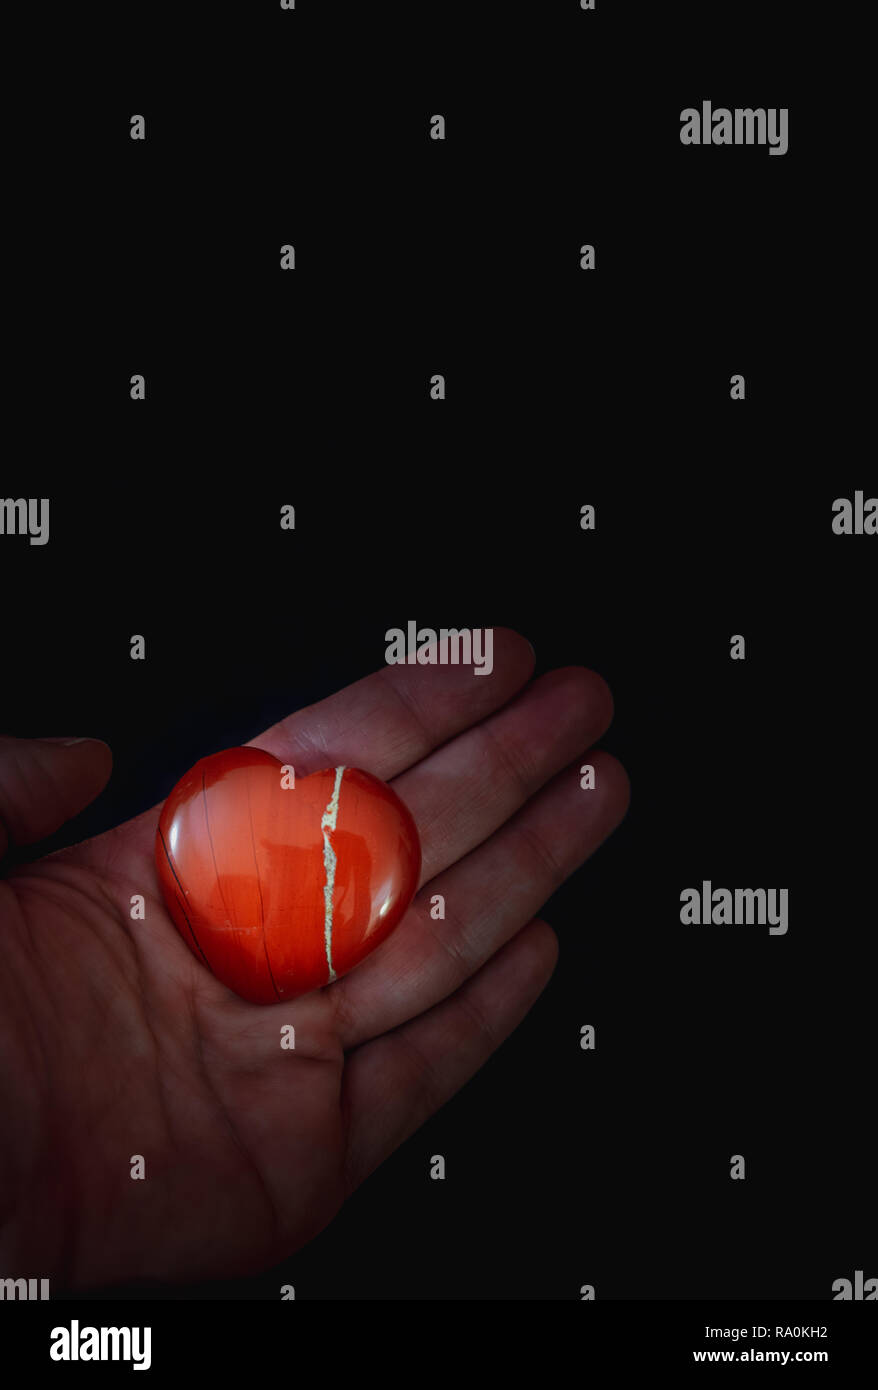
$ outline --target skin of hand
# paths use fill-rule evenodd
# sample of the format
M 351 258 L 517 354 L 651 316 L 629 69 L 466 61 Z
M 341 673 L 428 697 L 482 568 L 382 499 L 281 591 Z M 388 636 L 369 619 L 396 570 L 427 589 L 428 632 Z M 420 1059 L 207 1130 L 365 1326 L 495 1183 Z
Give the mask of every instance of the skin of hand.
M 623 819 L 629 800 L 628 778 L 606 751 L 591 751 L 597 785 L 581 791 L 579 768 L 612 719 L 612 699 L 603 678 L 583 668 L 559 668 L 532 682 L 533 648 L 512 630 L 494 629 L 494 670 L 488 677 L 461 666 L 390 666 L 283 720 L 250 742 L 295 765 L 297 777 L 330 765 L 361 766 L 392 785 L 416 818 L 424 853 L 419 892 L 396 931 L 347 977 L 290 1004 L 252 1005 L 222 986 L 191 953 L 165 911 L 152 856 L 160 806 L 79 845 L 11 869 L 0 882 L 0 1115 L 0 1273 L 50 1276 L 54 1288 L 78 1289 L 140 1279 L 178 1281 L 248 1274 L 280 1262 L 323 1229 L 353 1190 L 480 1068 L 529 1010 L 550 979 L 557 957 L 557 937 L 534 913 Z M 0 846 L 37 843 L 93 800 L 111 776 L 112 754 L 99 740 L 0 739 Z M 446 920 L 430 918 L 430 897 L 445 896 Z M 295 1026 L 295 1051 L 280 1048 L 282 1024 Z M 131 1157 L 145 1158 L 146 1181 L 131 1180 Z M 145 895 L 145 920 L 131 920 L 134 894 Z

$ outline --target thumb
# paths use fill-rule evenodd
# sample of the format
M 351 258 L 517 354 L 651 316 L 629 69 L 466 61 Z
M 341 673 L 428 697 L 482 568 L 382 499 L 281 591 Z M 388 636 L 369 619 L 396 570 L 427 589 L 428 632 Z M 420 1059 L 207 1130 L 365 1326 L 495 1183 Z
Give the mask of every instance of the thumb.
M 11 843 L 30 844 L 52 833 L 87 806 L 107 784 L 112 768 L 112 752 L 107 744 L 98 739 L 22 739 L 0 736 L 0 855 L 5 853 Z

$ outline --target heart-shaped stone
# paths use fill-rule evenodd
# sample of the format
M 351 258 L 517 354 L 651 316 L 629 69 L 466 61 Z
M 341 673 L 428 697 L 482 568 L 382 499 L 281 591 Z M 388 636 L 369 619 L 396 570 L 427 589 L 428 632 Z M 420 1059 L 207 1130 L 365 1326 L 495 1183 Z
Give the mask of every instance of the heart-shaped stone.
M 261 1003 L 292 999 L 342 976 L 374 950 L 398 924 L 416 891 L 422 861 L 418 833 L 409 811 L 385 783 L 358 768 L 328 768 L 298 779 L 267 751 L 241 747 L 218 753 L 199 760 L 174 787 L 162 809 L 156 840 L 156 864 L 166 904 L 183 938 L 217 978 L 245 999 Z

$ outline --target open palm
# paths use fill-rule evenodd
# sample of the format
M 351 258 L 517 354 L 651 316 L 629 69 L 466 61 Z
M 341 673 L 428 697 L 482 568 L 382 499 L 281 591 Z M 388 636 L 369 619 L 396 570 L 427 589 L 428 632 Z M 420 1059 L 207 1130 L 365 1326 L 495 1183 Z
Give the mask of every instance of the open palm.
M 494 672 L 478 676 L 468 667 L 391 666 L 282 721 L 251 742 L 295 766 L 297 778 L 329 765 L 358 766 L 391 783 L 417 822 L 424 855 L 419 893 L 395 933 L 347 977 L 290 1004 L 252 1005 L 230 992 L 190 953 L 165 910 L 152 859 L 159 806 L 90 841 L 12 870 L 0 884 L 4 969 L 0 978 L 0 1273 L 51 1275 L 53 1286 L 80 1287 L 136 1278 L 183 1279 L 249 1272 L 279 1262 L 323 1228 L 358 1184 L 472 1076 L 527 1012 L 553 973 L 557 947 L 553 931 L 533 914 L 622 819 L 629 799 L 626 772 L 608 753 L 591 752 L 597 786 L 581 791 L 578 767 L 611 720 L 612 699 L 602 678 L 578 667 L 554 671 L 528 685 L 534 664 L 530 646 L 512 631 L 494 629 Z M 101 743 L 0 740 L 0 813 L 9 837 L 26 843 L 52 831 L 94 797 L 110 775 L 110 753 Z M 139 893 L 147 900 L 144 920 L 131 920 L 131 898 Z M 280 1047 L 284 1024 L 295 1027 L 295 1051 Z M 132 1181 L 132 1156 L 144 1157 L 145 1181 Z M 434 893 L 445 898 L 444 921 L 429 913 Z

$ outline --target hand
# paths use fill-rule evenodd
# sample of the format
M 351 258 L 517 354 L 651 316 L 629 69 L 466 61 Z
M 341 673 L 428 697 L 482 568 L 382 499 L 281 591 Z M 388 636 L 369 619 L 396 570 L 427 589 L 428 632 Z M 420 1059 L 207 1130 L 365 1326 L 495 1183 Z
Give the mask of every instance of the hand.
M 596 789 L 581 791 L 578 766 L 612 719 L 612 699 L 601 677 L 580 668 L 557 670 L 526 686 L 534 668 L 531 648 L 515 633 L 495 628 L 494 669 L 489 677 L 460 666 L 391 666 L 282 721 L 251 742 L 295 766 L 297 778 L 328 765 L 360 766 L 391 783 L 416 818 L 423 846 L 422 887 L 398 929 L 350 975 L 290 1004 L 249 1005 L 220 984 L 189 951 L 165 910 L 152 860 L 159 806 L 89 841 L 11 870 L 0 884 L 0 1114 L 0 1275 L 51 1277 L 54 1291 L 140 1278 L 182 1281 L 252 1272 L 283 1260 L 323 1228 L 358 1184 L 471 1077 L 526 1014 L 549 980 L 557 957 L 556 937 L 534 912 L 623 819 L 629 795 L 626 774 L 614 757 L 595 751 Z M 11 841 L 34 843 L 89 804 L 111 775 L 111 752 L 102 742 L 0 739 L 0 818 Z M 137 893 L 146 897 L 146 920 L 131 920 L 130 900 Z M 280 1049 L 281 1024 L 295 1025 L 295 1052 Z M 446 920 L 430 918 L 430 896 L 445 896 Z M 130 1162 L 135 1153 L 145 1158 L 146 1179 L 132 1181 Z

